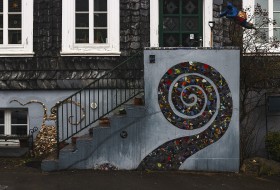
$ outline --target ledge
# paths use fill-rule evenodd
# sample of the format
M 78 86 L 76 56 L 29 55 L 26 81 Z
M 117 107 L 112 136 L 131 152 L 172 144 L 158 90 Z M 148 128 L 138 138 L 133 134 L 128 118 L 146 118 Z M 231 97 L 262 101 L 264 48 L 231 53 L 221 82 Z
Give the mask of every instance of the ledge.
M 233 46 L 231 48 L 231 46 L 229 47 L 145 47 L 144 50 L 238 50 L 241 48 Z
M 36 53 L 32 52 L 18 52 L 14 51 L 16 52 L 6 53 L 8 52 L 2 53 L 0 51 L 0 57 L 34 57 L 34 54 Z
M 121 52 L 109 52 L 106 51 L 102 52 L 60 52 L 60 55 L 63 56 L 120 56 L 121 54 Z
M 19 140 L 26 139 L 30 138 L 30 135 L 0 135 L 0 139 L 4 140 L 15 139 Z

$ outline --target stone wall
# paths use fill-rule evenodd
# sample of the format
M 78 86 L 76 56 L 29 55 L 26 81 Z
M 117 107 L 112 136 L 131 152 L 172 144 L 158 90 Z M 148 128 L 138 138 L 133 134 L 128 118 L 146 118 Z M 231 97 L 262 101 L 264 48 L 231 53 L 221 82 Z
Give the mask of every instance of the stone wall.
M 213 20 L 214 20 L 216 24 L 213 30 L 213 43 L 214 47 L 219 47 L 234 46 L 239 45 L 232 41 L 231 36 L 231 32 L 235 31 L 238 32 L 240 31 L 240 26 L 238 26 L 225 17 L 221 18 L 219 18 L 219 14 L 225 9 L 228 1 L 222 0 L 214 0 L 213 3 Z M 232 2 L 234 6 L 238 7 L 238 9 L 242 10 L 242 1 L 238 0 L 233 0 L 229 2 Z

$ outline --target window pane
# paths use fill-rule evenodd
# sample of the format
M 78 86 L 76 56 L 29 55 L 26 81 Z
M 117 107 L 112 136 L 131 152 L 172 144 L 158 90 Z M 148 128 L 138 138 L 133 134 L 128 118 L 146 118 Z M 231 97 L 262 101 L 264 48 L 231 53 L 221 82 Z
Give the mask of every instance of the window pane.
M 107 43 L 107 30 L 105 29 L 95 29 L 94 32 L 94 43 Z
M 199 25 L 199 21 L 198 17 L 183 17 L 183 22 L 182 27 L 184 31 L 198 31 L 199 27 L 198 29 Z
M 76 27 L 89 27 L 89 14 L 86 13 L 86 14 L 77 13 L 76 16 Z
M 3 0 L 0 0 L 0 12 L 3 12 Z
M 8 43 L 11 44 L 21 44 L 21 30 L 9 30 L 8 33 Z
M 163 5 L 163 14 L 179 14 L 179 0 L 164 0 Z
M 4 133 L 4 126 L 1 126 L 0 124 L 0 135 L 3 135 Z
M 21 15 L 17 14 L 9 14 L 8 23 L 8 27 L 11 28 L 21 28 Z
M 11 113 L 11 124 L 27 124 L 27 117 L 28 111 L 26 110 L 13 110 Z
M 0 44 L 3 44 L 3 30 L 0 30 Z
M 107 0 L 94 0 L 94 11 L 107 11 Z
M 89 10 L 88 6 L 89 8 L 89 1 L 87 0 L 76 0 L 76 11 L 87 11 Z
M 276 26 L 275 24 L 274 27 L 280 26 L 280 13 L 273 13 L 273 18 L 276 22 Z
M 9 0 L 8 5 L 9 3 L 9 6 L 8 11 L 11 12 L 21 12 L 21 0 Z
M 107 27 L 107 16 L 106 12 L 105 14 L 103 13 L 101 14 L 97 13 L 99 14 L 94 14 L 94 27 Z
M 0 110 L 0 124 L 4 124 L 4 110 Z
M 268 27 L 268 21 L 269 21 L 268 17 L 264 17 L 262 16 L 256 15 L 255 20 L 255 25 L 259 27 Z
M 276 11 L 280 11 L 280 0 L 274 0 L 273 3 L 273 10 Z
M 198 14 L 198 2 L 200 1 L 194 0 L 186 0 L 184 1 L 183 2 L 182 9 L 182 13 L 185 14 Z
M 268 1 L 266 0 L 255 0 L 255 5 L 259 4 L 260 6 L 261 4 L 261 8 L 264 9 L 268 10 Z
M 19 126 L 12 125 L 11 128 L 12 126 L 11 133 L 13 135 L 27 135 L 27 125 L 17 125 Z
M 276 40 L 280 40 L 280 28 L 276 28 L 278 29 L 274 29 L 273 34 L 274 37 L 278 39 Z
M 3 28 L 3 14 L 0 14 L 0 28 Z
M 164 34 L 163 37 L 163 46 L 166 47 L 178 47 L 179 45 L 179 34 Z
M 4 134 L 4 110 L 0 110 L 0 134 Z
M 257 37 L 257 41 L 262 43 L 267 42 L 268 42 L 269 38 L 268 33 L 268 28 L 260 28 L 262 29 L 258 29 L 255 35 Z
M 179 31 L 180 29 L 180 24 L 179 17 L 174 17 L 175 16 L 171 17 L 164 17 L 163 20 L 163 30 L 166 31 Z
M 76 29 L 76 43 L 89 43 L 89 30 L 87 29 Z

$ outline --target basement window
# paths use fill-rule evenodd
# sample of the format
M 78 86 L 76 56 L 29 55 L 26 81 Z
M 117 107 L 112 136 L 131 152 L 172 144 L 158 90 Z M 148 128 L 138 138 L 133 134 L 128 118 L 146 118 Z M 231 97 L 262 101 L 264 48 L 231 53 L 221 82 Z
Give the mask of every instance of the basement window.
M 3 109 L 5 110 L 0 110 L 0 135 L 13 135 L 20 136 L 27 135 L 28 133 L 28 110 L 26 109 Z

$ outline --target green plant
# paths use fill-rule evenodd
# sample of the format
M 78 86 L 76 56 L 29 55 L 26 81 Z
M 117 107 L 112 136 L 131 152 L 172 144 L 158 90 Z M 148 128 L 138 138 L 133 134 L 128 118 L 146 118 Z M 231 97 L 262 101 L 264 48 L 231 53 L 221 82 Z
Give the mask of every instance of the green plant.
M 266 135 L 266 139 L 265 141 L 266 147 L 270 157 L 274 160 L 279 161 L 280 161 L 280 132 L 269 132 L 267 136 Z

